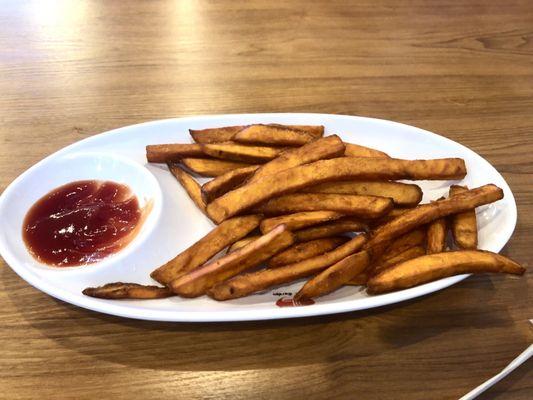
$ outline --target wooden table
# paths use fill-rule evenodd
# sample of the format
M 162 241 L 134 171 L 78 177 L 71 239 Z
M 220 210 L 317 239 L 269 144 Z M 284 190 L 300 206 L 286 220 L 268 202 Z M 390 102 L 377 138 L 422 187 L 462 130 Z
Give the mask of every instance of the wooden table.
M 262 0 L 248 2 L 182 1 L 35 1 L 2 2 L 0 12 L 0 185 L 2 190 L 19 174 L 45 156 L 73 142 L 110 129 L 149 120 L 197 114 L 256 112 L 316 112 L 371 116 L 400 121 L 434 131 L 466 145 L 489 160 L 505 176 L 516 197 L 519 212 L 518 225 L 503 253 L 526 265 L 532 261 L 533 201 L 533 3 L 529 1 L 369 1 L 278 2 Z M 177 399 L 456 399 L 497 372 L 532 341 L 532 273 L 519 280 L 501 276 L 478 276 L 429 296 L 395 306 L 331 316 L 281 321 L 215 324 L 154 323 L 122 319 L 83 310 L 54 299 L 28 286 L 1 260 L 0 283 L 0 397 L 8 399 L 170 398 Z M 531 361 L 485 395 L 485 399 L 529 399 L 533 397 Z

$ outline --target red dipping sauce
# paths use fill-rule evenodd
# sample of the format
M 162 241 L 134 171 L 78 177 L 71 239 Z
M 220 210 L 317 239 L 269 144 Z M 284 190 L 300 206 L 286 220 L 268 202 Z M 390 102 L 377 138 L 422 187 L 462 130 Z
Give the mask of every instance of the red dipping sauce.
M 137 199 L 128 186 L 108 181 L 85 180 L 70 183 L 55 189 L 37 201 L 27 213 L 23 225 L 23 238 L 31 254 L 38 260 L 46 264 L 61 267 L 76 266 L 96 262 L 120 250 L 132 240 L 142 223 L 142 212 Z

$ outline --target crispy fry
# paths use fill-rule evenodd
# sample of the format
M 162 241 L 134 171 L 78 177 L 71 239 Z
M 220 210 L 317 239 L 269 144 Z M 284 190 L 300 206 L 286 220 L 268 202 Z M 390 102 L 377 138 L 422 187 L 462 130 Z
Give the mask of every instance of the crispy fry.
M 387 213 L 393 206 L 392 200 L 389 198 L 370 196 L 349 195 L 337 194 L 311 193 L 307 194 L 290 194 L 274 198 L 254 209 L 257 212 L 267 215 L 276 215 L 301 212 L 327 210 L 364 218 L 377 218 Z
M 362 232 L 366 230 L 366 224 L 358 219 L 351 217 L 343 217 L 341 219 L 300 230 L 294 232 L 297 241 L 300 242 L 308 241 L 316 239 L 328 237 L 344 233 L 357 232 Z
M 206 157 L 204 153 L 203 153 L 199 144 L 159 144 L 155 145 L 146 145 L 146 157 L 148 162 L 157 163 L 176 162 L 183 158 L 192 157 Z
M 247 144 L 254 144 L 274 146 L 301 146 L 315 140 L 315 137 L 303 131 L 288 128 L 269 125 L 264 125 L 258 124 L 256 125 L 251 125 L 236 133 L 232 138 L 235 142 Z
M 150 285 L 144 285 L 133 283 L 113 282 L 115 283 L 109 283 L 99 287 L 91 287 L 87 288 L 82 291 L 83 294 L 92 297 L 106 299 L 156 299 L 169 297 L 175 294 L 166 287 L 161 287 Z
M 352 157 L 374 157 L 391 158 L 387 153 L 371 148 L 355 144 L 349 143 L 345 143 L 346 148 L 345 151 L 345 156 Z
M 255 215 L 234 218 L 226 221 L 215 228 L 201 239 L 180 254 L 151 273 L 151 277 L 160 283 L 166 285 L 182 274 L 195 268 L 204 263 L 227 246 L 244 237 L 258 226 L 262 217 Z
M 478 206 L 494 202 L 503 198 L 503 190 L 492 184 L 488 184 L 456 195 L 447 199 L 427 204 L 420 205 L 405 213 L 375 230 L 370 240 L 365 246 L 365 248 L 370 248 L 379 244 L 395 238 L 415 228 L 428 223 L 436 219 L 468 210 L 473 209 Z
M 202 198 L 201 193 L 201 188 L 197 181 L 190 175 L 181 168 L 179 164 L 175 164 L 169 163 L 168 166 L 170 171 L 176 178 L 196 205 L 202 212 L 206 213 L 206 205 Z
M 439 218 L 428 224 L 427 232 L 427 236 L 426 249 L 427 254 L 439 253 L 445 251 L 446 241 L 446 235 L 447 231 L 446 220 L 445 218 Z
M 396 208 L 398 207 L 394 208 L 385 215 L 384 216 L 377 219 L 371 220 L 369 221 L 369 225 L 372 229 L 376 229 L 380 226 L 392 220 L 410 210 L 414 208 L 413 207 L 407 208 Z
M 242 297 L 252 293 L 266 289 L 270 287 L 290 282 L 317 273 L 340 260 L 358 251 L 366 240 L 366 235 L 359 235 L 346 243 L 327 253 L 293 264 L 288 265 L 273 269 L 267 269 L 256 272 L 241 275 L 215 286 L 208 291 L 208 295 L 217 300 L 225 300 Z
M 369 264 L 370 258 L 366 251 L 361 251 L 345 258 L 324 270 L 314 277 L 307 281 L 301 289 L 294 295 L 294 300 L 310 299 L 325 295 L 339 288 L 356 276 L 364 271 Z
M 202 176 L 209 177 L 215 177 L 226 173 L 233 170 L 251 166 L 251 164 L 225 160 L 212 159 L 192 158 L 185 158 L 180 161 L 184 165 L 190 170 L 195 173 Z
M 255 205 L 280 195 L 310 186 L 329 181 L 348 179 L 451 179 L 462 178 L 467 173 L 463 159 L 415 160 L 403 160 L 383 158 L 362 158 L 342 157 L 334 159 L 318 161 L 279 172 L 273 175 L 268 175 L 259 180 L 250 182 L 220 197 L 209 204 L 207 208 L 208 213 L 214 221 L 220 222 Z
M 304 190 L 308 193 L 327 193 L 344 194 L 365 195 L 387 197 L 391 198 L 396 205 L 406 207 L 416 206 L 422 200 L 422 190 L 418 185 L 395 182 L 383 182 L 347 181 L 335 182 L 324 183 Z
M 251 178 L 249 182 L 257 181 L 266 176 L 274 174 L 297 166 L 306 164 L 320 160 L 341 156 L 344 152 L 344 145 L 338 136 L 334 135 L 319 139 L 315 141 L 296 149 L 288 150 L 275 159 L 265 164 L 258 169 Z
M 386 259 L 380 259 L 380 263 L 375 264 L 368 268 L 367 273 L 369 276 L 373 276 L 390 267 L 399 263 L 418 257 L 422 256 L 426 254 L 426 249 L 422 246 L 417 245 L 417 246 L 410 247 L 393 256 Z
M 454 240 L 457 246 L 462 249 L 476 249 L 478 240 L 477 226 L 477 222 L 475 208 L 461 213 L 456 214 L 451 217 L 451 229 Z M 469 189 L 466 187 L 451 185 L 449 193 L 450 197 L 454 196 L 459 193 L 463 193 Z
M 375 294 L 408 288 L 455 275 L 470 273 L 499 272 L 520 275 L 524 273 L 525 269 L 517 263 L 507 258 L 497 254 L 485 251 L 464 250 L 432 254 L 412 259 L 396 265 L 383 271 L 368 280 L 368 293 Z
M 262 234 L 266 233 L 273 229 L 276 226 L 280 224 L 285 224 L 289 230 L 296 230 L 338 219 L 345 215 L 342 213 L 331 211 L 311 211 L 307 212 L 302 212 L 279 216 L 265 219 L 261 222 L 260 227 Z
M 252 166 L 235 169 L 218 176 L 205 184 L 201 187 L 202 197 L 206 203 L 208 203 L 240 185 L 245 182 L 248 178 L 252 176 L 259 166 L 253 165 Z
M 251 235 L 239 240 L 234 243 L 228 248 L 227 253 L 230 253 L 235 251 L 258 239 L 259 239 L 260 235 Z
M 202 144 L 200 145 L 203 152 L 208 155 L 218 159 L 242 162 L 255 163 L 263 163 L 271 160 L 279 156 L 285 149 L 265 146 L 252 146 L 234 143 L 235 142 L 221 142 L 223 143 Z
M 425 243 L 426 239 L 426 227 L 420 227 L 400 236 L 395 239 L 386 247 L 384 252 L 380 259 L 375 261 L 377 263 L 385 263 L 388 259 L 393 258 L 397 256 L 401 253 L 410 248 L 415 246 L 419 246 L 423 247 Z
M 267 234 L 239 249 L 217 260 L 199 267 L 172 281 L 170 287 L 173 292 L 183 297 L 197 297 L 205 294 L 209 288 L 259 264 L 292 244 L 294 240 L 292 233 L 283 225 L 280 225 Z
M 293 245 L 285 250 L 273 256 L 267 263 L 270 268 L 274 268 L 302 261 L 306 259 L 320 255 L 332 250 L 337 247 L 347 242 L 350 238 L 343 236 L 336 236 L 313 240 Z
M 364 286 L 368 280 L 369 279 L 368 275 L 364 272 L 363 272 L 350 279 L 347 283 L 346 281 L 345 285 L 356 286 Z
M 323 136 L 324 132 L 324 126 L 320 125 L 284 125 L 272 123 L 267 125 L 283 128 L 293 129 L 306 132 L 316 138 L 319 138 Z

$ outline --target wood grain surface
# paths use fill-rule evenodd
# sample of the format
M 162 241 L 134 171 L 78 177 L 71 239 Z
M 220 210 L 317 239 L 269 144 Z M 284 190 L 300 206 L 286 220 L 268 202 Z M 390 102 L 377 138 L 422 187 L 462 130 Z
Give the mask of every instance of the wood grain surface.
M 533 4 L 530 0 L 516 1 L 282 1 L 38 1 L 1 1 L 0 12 L 0 189 L 41 158 L 73 142 L 110 129 L 149 120 L 188 115 L 252 112 L 313 112 L 371 116 L 399 121 L 434 131 L 466 145 L 490 161 L 501 172 L 515 193 L 519 216 L 515 233 L 503 252 L 531 268 L 533 227 Z M 369 311 L 295 320 L 216 324 L 153 323 L 128 320 L 94 313 L 60 302 L 32 288 L 0 260 L 0 398 L 11 399 L 161 399 L 456 399 L 496 373 L 533 341 L 533 331 L 527 319 L 533 318 L 531 272 L 521 279 L 483 275 L 417 300 Z M 487 399 L 533 399 L 532 360 L 480 398 Z

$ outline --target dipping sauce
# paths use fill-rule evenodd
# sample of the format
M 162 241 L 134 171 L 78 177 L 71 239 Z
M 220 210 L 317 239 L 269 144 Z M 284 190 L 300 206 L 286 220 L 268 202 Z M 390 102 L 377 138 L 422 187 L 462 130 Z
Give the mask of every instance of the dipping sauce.
M 26 214 L 23 224 L 23 238 L 31 254 L 42 263 L 60 267 L 76 266 L 96 262 L 120 250 L 132 240 L 142 223 L 142 212 L 137 199 L 128 186 L 109 181 L 86 180 L 69 183 L 55 189 L 37 201 Z
M 276 306 L 281 307 L 291 307 L 304 306 L 311 305 L 315 304 L 314 300 L 310 299 L 306 299 L 300 300 L 298 301 L 291 298 L 283 297 L 276 301 Z

